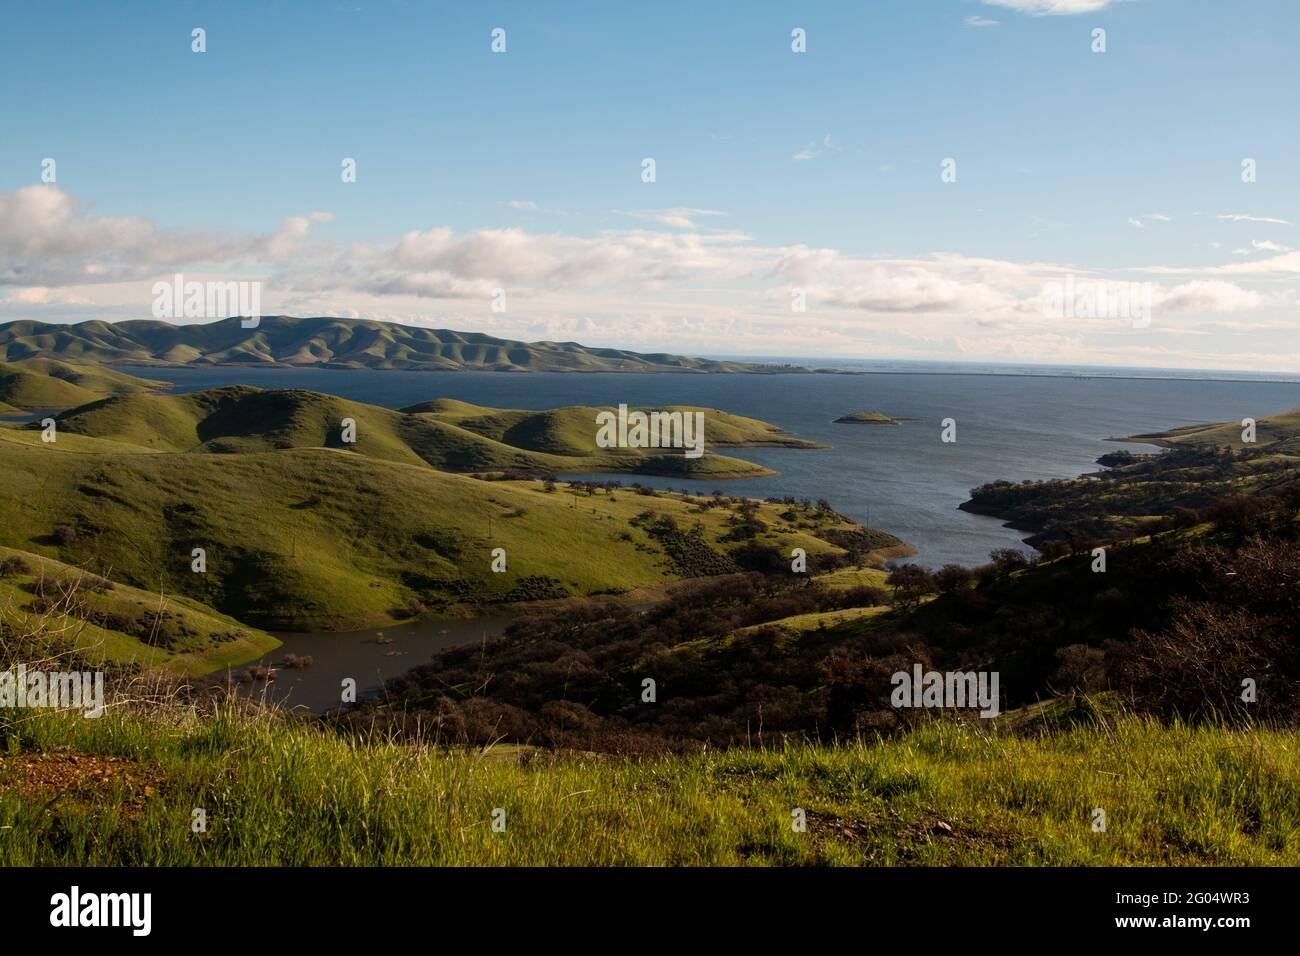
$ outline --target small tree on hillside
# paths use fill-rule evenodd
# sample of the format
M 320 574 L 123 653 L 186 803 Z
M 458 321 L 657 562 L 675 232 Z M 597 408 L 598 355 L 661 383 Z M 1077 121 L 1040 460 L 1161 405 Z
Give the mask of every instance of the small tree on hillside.
M 894 588 L 894 601 L 899 607 L 908 608 L 918 606 L 923 595 L 934 593 L 937 589 L 933 575 L 922 567 L 912 564 L 905 564 L 894 568 L 887 577 L 886 583 Z

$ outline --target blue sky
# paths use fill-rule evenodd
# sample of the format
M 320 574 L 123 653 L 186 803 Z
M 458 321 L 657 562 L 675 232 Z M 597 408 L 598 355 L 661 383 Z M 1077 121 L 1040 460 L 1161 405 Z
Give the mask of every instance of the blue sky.
M 676 350 L 1300 370 L 1297 168 L 1300 6 L 1281 0 L 1064 0 L 928 0 L 862 3 L 348 3 L 8 4 L 0 48 L 0 319 L 150 318 L 151 281 L 172 275 L 262 281 L 264 311 L 348 314 L 538 338 Z M 1154 302 L 1150 325 L 1045 316 L 1042 287 L 1066 274 L 1099 284 L 1149 282 Z M 342 158 L 357 160 L 357 182 L 340 181 Z M 791 29 L 807 31 L 807 53 L 791 52 Z M 207 52 L 191 52 L 192 28 L 207 30 Z M 506 53 L 492 54 L 490 31 L 506 29 Z M 642 158 L 656 159 L 656 182 L 641 181 Z M 41 183 L 42 159 L 56 160 L 56 182 Z M 941 182 L 940 163 L 956 159 L 957 181 Z M 506 312 L 488 308 L 494 289 L 506 290 Z M 1242 182 L 1242 160 L 1256 161 L 1255 182 Z M 793 290 L 805 292 L 806 312 L 791 311 Z M 1105 29 L 1105 53 L 1092 51 L 1094 29 Z

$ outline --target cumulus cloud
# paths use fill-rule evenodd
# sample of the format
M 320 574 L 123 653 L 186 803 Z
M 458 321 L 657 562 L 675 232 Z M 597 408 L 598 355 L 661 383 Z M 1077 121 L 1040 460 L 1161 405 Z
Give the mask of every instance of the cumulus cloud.
M 266 251 L 272 258 L 281 258 L 290 254 L 298 245 L 298 241 L 308 235 L 314 225 L 334 221 L 334 214 L 326 212 L 313 212 L 303 216 L 293 216 L 284 220 L 277 231 L 267 240 Z
M 1197 280 L 1166 288 L 1157 289 L 1153 297 L 1153 307 L 1162 311 L 1209 313 L 1233 313 L 1257 309 L 1266 304 L 1266 297 L 1259 293 L 1244 289 L 1234 283 L 1222 280 Z
M 1293 251 L 1249 262 L 1235 263 L 1203 270 L 1212 274 L 1262 275 L 1286 275 L 1300 273 L 1300 252 Z M 1245 254 L 1249 254 L 1249 250 L 1238 250 Z
M 272 235 L 223 236 L 207 233 L 188 233 L 160 231 L 142 217 L 109 217 L 92 215 L 72 195 L 54 185 L 32 185 L 0 196 L 0 285 L 49 286 L 139 278 L 191 264 L 211 263 L 246 264 L 288 256 L 315 224 L 332 220 L 331 214 L 320 212 L 287 218 Z
M 941 254 L 927 259 L 866 260 L 845 256 L 835 250 L 799 247 L 784 251 L 772 268 L 773 275 L 804 291 L 811 303 L 822 306 L 883 314 L 959 312 L 964 314 L 1015 311 L 1023 300 L 1039 283 L 1033 266 Z

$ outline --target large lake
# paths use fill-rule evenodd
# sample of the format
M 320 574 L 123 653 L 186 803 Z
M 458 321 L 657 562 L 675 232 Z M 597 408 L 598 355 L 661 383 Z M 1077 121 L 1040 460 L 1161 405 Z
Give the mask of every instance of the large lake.
M 993 520 L 957 510 L 971 488 L 992 480 L 1071 478 L 1093 469 L 1096 457 L 1119 446 L 1104 439 L 1195 423 L 1258 417 L 1300 405 L 1300 382 L 1121 377 L 1120 371 L 1092 370 L 1087 374 L 985 374 L 945 365 L 916 370 L 868 371 L 861 374 L 712 374 L 421 372 L 358 370 L 237 368 L 137 370 L 188 391 L 239 383 L 269 388 L 304 388 L 392 408 L 445 396 L 488 406 L 537 409 L 565 405 L 698 405 L 770 421 L 798 435 L 833 446 L 823 450 L 744 449 L 727 452 L 779 471 L 776 477 L 722 482 L 613 476 L 655 485 L 754 496 L 825 497 L 840 513 L 895 534 L 919 549 L 917 561 L 928 566 L 982 562 L 993 548 L 1019 545 L 1021 536 Z M 867 408 L 914 420 L 896 427 L 833 424 L 833 418 Z M 957 421 L 957 442 L 945 445 L 940 439 L 942 419 Z

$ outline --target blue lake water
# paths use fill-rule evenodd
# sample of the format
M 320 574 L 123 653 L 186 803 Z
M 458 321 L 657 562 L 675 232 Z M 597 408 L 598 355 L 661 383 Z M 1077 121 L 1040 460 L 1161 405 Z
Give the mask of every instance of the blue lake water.
M 1257 418 L 1300 405 L 1300 382 L 1123 377 L 1124 370 L 1102 370 L 1086 375 L 1064 370 L 1059 374 L 985 374 L 948 366 L 929 369 L 894 366 L 902 370 L 848 375 L 822 374 L 526 373 L 244 368 L 134 370 L 175 383 L 179 392 L 239 383 L 268 388 L 304 388 L 393 408 L 444 396 L 489 406 L 533 409 L 570 405 L 698 405 L 770 421 L 797 435 L 833 446 L 824 450 L 740 449 L 722 452 L 759 463 L 780 473 L 771 478 L 702 482 L 621 475 L 620 480 L 707 492 L 720 487 L 728 494 L 825 498 L 841 513 L 897 535 L 920 550 L 917 562 L 933 567 L 948 562 L 979 564 L 994 548 L 1020 545 L 1021 535 L 990 519 L 957 510 L 971 488 L 992 480 L 1071 478 L 1094 469 L 1097 456 L 1122 446 L 1104 439 L 1203 422 Z M 913 420 L 896 427 L 834 424 L 832 420 L 850 412 L 870 409 Z M 941 442 L 941 421 L 947 417 L 957 421 L 957 442 Z

